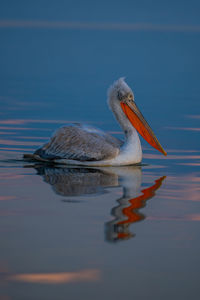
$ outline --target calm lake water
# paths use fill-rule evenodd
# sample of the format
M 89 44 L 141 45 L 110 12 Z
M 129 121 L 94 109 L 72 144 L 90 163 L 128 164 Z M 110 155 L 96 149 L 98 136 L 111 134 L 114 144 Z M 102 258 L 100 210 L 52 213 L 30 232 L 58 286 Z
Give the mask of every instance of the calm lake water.
M 13 1 L 11 10 L 8 2 L 1 5 L 0 18 L 0 219 L 0 300 L 25 299 L 122 299 L 126 298 L 153 299 L 196 299 L 200 292 L 199 282 L 200 218 L 200 86 L 200 28 L 198 24 L 199 8 L 188 6 L 186 2 L 173 1 L 174 16 L 167 7 L 155 10 L 151 7 L 134 6 L 127 2 L 126 8 L 116 5 L 116 16 L 111 5 L 93 8 L 94 14 L 89 13 L 89 1 L 76 13 L 76 2 L 59 7 L 51 0 L 47 10 L 37 1 L 28 8 L 24 0 L 22 11 Z M 123 75 L 134 91 L 136 103 L 152 127 L 168 155 L 164 157 L 142 140 L 143 150 L 143 165 L 138 167 L 104 168 L 82 168 L 62 166 L 52 166 L 26 162 L 22 158 L 24 153 L 31 153 L 46 141 L 55 129 L 70 122 L 85 122 L 103 129 L 122 139 L 121 130 L 107 107 L 106 94 L 109 84 Z M 130 13 L 135 9 L 136 15 Z

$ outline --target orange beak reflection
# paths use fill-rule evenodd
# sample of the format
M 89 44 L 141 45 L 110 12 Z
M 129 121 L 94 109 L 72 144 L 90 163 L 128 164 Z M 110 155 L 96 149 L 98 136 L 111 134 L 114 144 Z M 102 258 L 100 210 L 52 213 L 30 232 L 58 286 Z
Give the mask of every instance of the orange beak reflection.
M 167 154 L 164 150 L 150 127 L 137 107 L 135 103 L 136 102 L 131 102 L 127 103 L 121 102 L 121 106 L 125 114 L 131 123 L 143 138 L 153 147 L 165 155 L 167 155 Z

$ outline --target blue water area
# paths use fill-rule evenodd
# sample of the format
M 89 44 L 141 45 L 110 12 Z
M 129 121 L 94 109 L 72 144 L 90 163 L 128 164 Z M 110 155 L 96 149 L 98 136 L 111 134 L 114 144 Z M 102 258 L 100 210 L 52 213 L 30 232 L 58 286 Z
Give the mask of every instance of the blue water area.
M 199 294 L 199 252 L 200 246 L 199 233 L 200 211 L 200 112 L 200 87 L 199 83 L 200 73 L 200 5 L 198 1 L 122 1 L 42 1 L 8 1 L 0 1 L 0 198 L 0 299 L 119 299 L 137 297 L 141 299 L 196 299 Z M 23 154 L 29 154 L 45 143 L 56 129 L 71 122 L 87 123 L 102 129 L 123 140 L 123 133 L 107 105 L 107 90 L 113 81 L 123 76 L 134 92 L 136 103 L 152 128 L 168 155 L 164 157 L 142 139 L 143 159 L 141 166 L 87 168 L 23 161 Z

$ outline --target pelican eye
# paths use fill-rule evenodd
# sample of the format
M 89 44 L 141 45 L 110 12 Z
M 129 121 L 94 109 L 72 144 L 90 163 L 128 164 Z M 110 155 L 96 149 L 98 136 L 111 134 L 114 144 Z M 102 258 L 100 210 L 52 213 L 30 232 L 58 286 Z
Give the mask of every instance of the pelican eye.
M 127 97 L 128 102 L 129 101 L 133 101 L 133 95 L 132 94 L 128 94 Z

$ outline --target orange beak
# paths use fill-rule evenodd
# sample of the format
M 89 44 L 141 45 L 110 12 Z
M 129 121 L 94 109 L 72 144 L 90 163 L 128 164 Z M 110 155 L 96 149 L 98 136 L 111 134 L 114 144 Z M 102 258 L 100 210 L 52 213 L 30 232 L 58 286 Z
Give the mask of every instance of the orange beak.
M 165 155 L 167 155 L 167 154 L 164 150 L 150 127 L 137 107 L 134 101 L 126 103 L 122 102 L 120 103 L 123 110 L 125 114 L 131 123 L 143 138 L 153 147 Z

